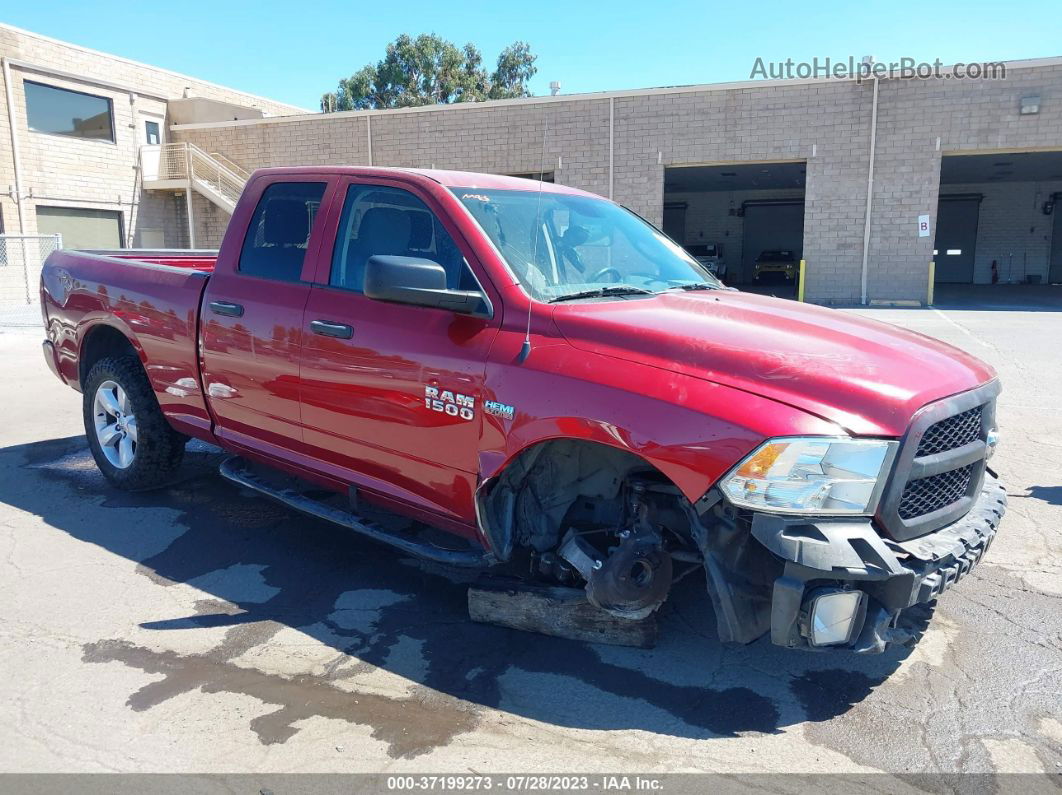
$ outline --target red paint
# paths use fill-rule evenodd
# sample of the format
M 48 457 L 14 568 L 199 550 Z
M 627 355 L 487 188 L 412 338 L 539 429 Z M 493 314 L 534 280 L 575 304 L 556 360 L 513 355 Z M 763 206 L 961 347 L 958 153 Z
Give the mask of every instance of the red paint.
M 77 386 L 79 358 L 89 337 L 106 325 L 128 337 L 143 362 L 165 413 L 178 429 L 338 489 L 356 485 L 369 497 L 457 533 L 477 538 L 473 491 L 521 451 L 546 439 L 578 438 L 629 450 L 658 467 L 693 500 L 766 437 L 802 434 L 902 435 L 914 413 L 926 403 L 983 384 L 995 375 L 987 365 L 939 341 L 845 313 L 731 291 L 672 293 L 646 298 L 551 305 L 531 301 L 449 188 L 535 190 L 539 184 L 506 177 L 438 171 L 330 167 L 263 170 L 253 174 L 217 256 L 120 252 L 108 257 L 65 251 L 50 256 L 41 279 L 48 333 L 61 379 Z M 490 318 L 377 302 L 327 284 L 345 187 L 354 182 L 401 187 L 415 194 L 438 216 L 480 281 L 494 309 Z M 311 234 L 300 285 L 241 275 L 236 266 L 246 228 L 264 187 L 279 181 L 325 181 L 328 185 Z M 473 396 L 476 408 L 471 420 L 431 410 L 425 403 L 426 386 Z M 350 340 L 310 334 L 309 323 L 317 319 L 350 325 L 356 330 Z M 210 301 L 238 302 L 246 310 L 239 319 L 211 313 Z M 513 420 L 483 412 L 487 399 L 514 406 Z M 532 353 L 524 362 L 517 360 L 530 317 Z M 543 185 L 547 192 L 589 195 L 565 186 Z
M 568 304 L 556 308 L 554 318 L 563 335 L 577 348 L 707 380 L 796 406 L 840 425 L 854 435 L 900 436 L 917 409 L 932 401 L 960 392 L 991 379 L 994 374 L 987 365 L 962 351 L 928 337 L 848 313 L 737 291 L 715 291 L 688 293 L 670 293 L 645 301 Z
M 108 257 L 126 260 L 133 260 L 153 264 L 192 269 L 208 272 L 213 272 L 217 257 L 194 253 L 185 254 L 177 253 L 162 255 L 145 254 L 134 250 L 107 252 Z

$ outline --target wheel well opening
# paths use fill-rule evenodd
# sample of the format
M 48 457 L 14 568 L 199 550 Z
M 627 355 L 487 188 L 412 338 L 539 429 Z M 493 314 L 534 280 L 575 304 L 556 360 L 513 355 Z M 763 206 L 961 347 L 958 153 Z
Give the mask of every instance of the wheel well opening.
M 83 388 L 86 378 L 94 365 L 103 358 L 125 356 L 133 356 L 139 358 L 135 349 L 126 336 L 120 331 L 110 326 L 98 326 L 89 333 L 82 346 L 79 361 L 79 383 Z
M 597 503 L 601 520 L 608 521 L 613 506 L 617 511 L 624 485 L 632 478 L 659 483 L 663 489 L 674 492 L 675 502 L 686 499 L 667 477 L 647 461 L 633 453 L 586 440 L 559 439 L 543 442 L 526 449 L 513 459 L 502 473 L 487 483 L 478 496 L 479 513 L 482 527 L 498 560 L 508 560 L 516 547 L 527 547 L 540 551 L 551 549 L 559 542 L 565 519 L 573 509 L 592 509 L 591 503 Z M 675 511 L 676 524 L 684 524 L 680 511 Z
M 679 573 L 662 575 L 669 585 L 703 568 L 722 640 L 748 643 L 770 630 L 773 582 L 784 573 L 780 561 L 750 534 L 751 517 L 729 505 L 714 489 L 694 504 L 660 471 L 634 453 L 583 440 L 552 440 L 527 449 L 479 491 L 477 505 L 482 529 L 496 558 L 517 572 L 572 586 L 585 581 L 589 601 L 625 617 L 658 607 L 662 593 L 650 592 L 657 577 L 650 569 L 655 558 L 641 553 L 654 548 L 685 569 Z M 622 598 L 631 591 L 648 590 L 631 603 Z M 647 544 L 622 556 L 631 539 L 637 544 Z

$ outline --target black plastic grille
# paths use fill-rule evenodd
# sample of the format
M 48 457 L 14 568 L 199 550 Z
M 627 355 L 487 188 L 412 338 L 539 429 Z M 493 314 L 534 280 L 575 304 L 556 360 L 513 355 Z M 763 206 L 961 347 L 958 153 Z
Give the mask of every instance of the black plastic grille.
M 923 435 L 916 452 L 917 457 L 932 455 L 957 448 L 974 441 L 980 438 L 983 406 L 978 406 L 942 420 L 930 426 Z
M 905 520 L 921 516 L 951 505 L 963 497 L 967 492 L 973 473 L 973 464 L 964 467 L 908 482 L 903 492 L 898 510 L 899 516 Z
M 882 499 L 877 518 L 882 530 L 896 541 L 907 541 L 935 531 L 959 519 L 969 511 L 985 473 L 986 428 L 993 426 L 995 415 L 995 398 L 999 390 L 998 384 L 991 382 L 980 387 L 933 403 L 916 413 L 897 456 L 893 472 Z

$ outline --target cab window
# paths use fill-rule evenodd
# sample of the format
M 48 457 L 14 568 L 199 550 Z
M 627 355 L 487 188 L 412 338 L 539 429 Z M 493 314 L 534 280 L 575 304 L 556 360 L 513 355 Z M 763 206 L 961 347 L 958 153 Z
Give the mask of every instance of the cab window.
M 387 255 L 413 257 L 431 260 L 445 268 L 448 289 L 474 290 L 479 287 L 460 250 L 434 213 L 417 197 L 405 190 L 385 186 L 351 185 L 346 196 L 333 255 L 329 281 L 330 286 L 362 292 L 366 263 L 373 255 Z

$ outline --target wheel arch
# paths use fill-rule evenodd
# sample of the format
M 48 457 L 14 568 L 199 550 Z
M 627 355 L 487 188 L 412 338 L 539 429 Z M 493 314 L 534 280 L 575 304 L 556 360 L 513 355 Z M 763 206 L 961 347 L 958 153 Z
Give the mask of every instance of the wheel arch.
M 83 389 L 86 378 L 94 365 L 102 359 L 111 356 L 135 356 L 143 366 L 144 358 L 143 351 L 134 341 L 128 331 L 106 322 L 100 322 L 93 325 L 83 334 L 79 348 L 78 361 L 78 383 Z
M 604 499 L 613 487 L 617 495 L 624 479 L 635 473 L 643 473 L 673 486 L 681 493 L 681 489 L 668 474 L 642 453 L 620 444 L 614 437 L 609 440 L 566 435 L 554 435 L 534 440 L 521 447 L 483 478 L 475 496 L 477 522 L 484 541 L 499 560 L 508 560 L 516 544 L 528 528 L 521 525 L 529 519 L 521 513 L 518 501 L 521 492 L 532 479 L 543 479 L 556 503 L 536 516 L 543 529 L 551 522 L 559 526 L 560 517 L 583 493 L 584 486 L 596 491 Z M 581 474 L 564 485 L 576 487 L 567 490 L 552 481 L 567 480 L 575 471 Z M 545 468 L 553 471 L 545 474 L 541 465 L 545 460 L 552 460 Z M 592 477 L 594 482 L 588 486 L 587 481 Z

